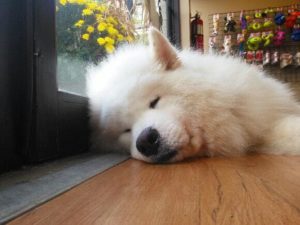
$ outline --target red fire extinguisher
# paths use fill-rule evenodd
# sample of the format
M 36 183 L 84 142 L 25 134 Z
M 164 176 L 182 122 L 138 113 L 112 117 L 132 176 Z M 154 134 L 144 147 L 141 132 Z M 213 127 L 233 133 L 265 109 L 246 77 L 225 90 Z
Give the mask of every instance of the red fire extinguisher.
M 191 44 L 193 48 L 199 50 L 203 52 L 204 48 L 203 39 L 203 22 L 200 17 L 199 13 L 197 12 L 194 17 L 194 18 L 191 22 Z

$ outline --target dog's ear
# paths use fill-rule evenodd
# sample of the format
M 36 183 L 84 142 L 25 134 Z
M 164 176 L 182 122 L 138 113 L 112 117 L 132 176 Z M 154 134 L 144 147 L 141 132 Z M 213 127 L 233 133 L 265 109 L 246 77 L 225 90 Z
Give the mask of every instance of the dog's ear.
M 163 36 L 156 28 L 152 27 L 150 27 L 148 35 L 149 39 L 149 43 L 152 50 L 155 58 L 158 62 L 161 66 L 162 65 L 165 70 L 174 70 L 182 65 L 177 55 L 176 51 L 166 37 Z

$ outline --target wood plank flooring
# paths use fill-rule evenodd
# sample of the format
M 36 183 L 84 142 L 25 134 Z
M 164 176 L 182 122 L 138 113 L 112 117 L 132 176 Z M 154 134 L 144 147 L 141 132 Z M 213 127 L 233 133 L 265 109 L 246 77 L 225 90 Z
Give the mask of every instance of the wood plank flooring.
M 91 224 L 108 225 L 209 225 L 213 224 L 232 225 L 300 225 L 300 157 L 254 155 L 245 157 L 229 158 L 205 158 L 177 164 L 163 165 L 153 165 L 133 160 L 129 160 L 96 176 L 67 192 L 10 222 L 9 225 L 58 224 L 82 224 L 87 225 Z

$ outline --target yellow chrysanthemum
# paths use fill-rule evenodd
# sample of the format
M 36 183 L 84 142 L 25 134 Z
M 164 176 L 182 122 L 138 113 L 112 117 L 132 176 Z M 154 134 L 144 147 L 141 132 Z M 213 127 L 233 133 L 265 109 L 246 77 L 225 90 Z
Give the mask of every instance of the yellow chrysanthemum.
M 103 18 L 104 17 L 100 14 L 95 14 L 96 19 L 99 23 Z
M 107 43 L 104 47 L 105 47 L 106 52 L 110 54 L 114 52 L 115 51 L 115 47 L 111 44 Z
M 80 20 L 78 21 L 73 25 L 76 27 L 80 27 L 84 24 L 84 20 Z
M 87 29 L 88 34 L 89 33 L 93 33 L 95 29 L 94 28 L 93 26 L 88 26 Z
M 106 23 L 107 25 L 107 27 L 114 27 L 113 24 L 112 24 L 108 22 Z
M 102 5 L 99 6 L 95 9 L 101 12 L 102 13 L 106 11 L 107 9 L 107 7 L 106 6 L 102 4 Z
M 107 44 L 114 45 L 115 41 L 115 40 L 110 37 L 105 37 L 105 40 Z
M 101 46 L 105 44 L 106 42 L 104 38 L 101 37 L 97 39 L 98 44 L 101 45 Z
M 122 34 L 118 34 L 117 37 L 118 42 L 119 41 L 123 41 L 124 40 L 124 36 Z
M 82 16 L 86 16 L 94 14 L 93 13 L 93 11 L 91 10 L 92 9 L 86 8 L 82 10 Z
M 86 33 L 82 35 L 82 39 L 87 40 L 89 40 L 90 36 L 90 35 Z
M 59 3 L 62 5 L 66 5 L 67 1 L 68 0 L 59 0 Z
M 107 16 L 107 21 L 112 24 L 117 25 L 118 23 L 116 19 L 111 16 L 109 16 L 108 18 Z
M 97 27 L 98 31 L 100 31 L 101 32 L 105 30 L 107 26 L 107 24 L 103 22 L 100 22 Z
M 126 38 L 126 39 L 128 42 L 132 42 L 134 40 L 132 36 L 128 35 Z
M 112 36 L 117 35 L 119 33 L 118 30 L 112 27 L 108 27 L 107 29 L 108 33 Z
M 96 10 L 97 6 L 98 6 L 96 2 L 90 2 L 92 3 L 87 3 L 87 8 L 91 9 L 92 10 Z
M 86 3 L 88 1 L 86 0 L 76 0 L 75 2 L 80 5 L 82 5 Z

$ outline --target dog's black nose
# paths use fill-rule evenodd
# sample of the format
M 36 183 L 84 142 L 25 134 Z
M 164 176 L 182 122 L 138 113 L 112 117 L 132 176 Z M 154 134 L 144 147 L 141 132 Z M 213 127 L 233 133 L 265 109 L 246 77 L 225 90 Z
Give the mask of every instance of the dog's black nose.
M 136 142 L 136 146 L 139 152 L 148 157 L 149 156 L 155 155 L 158 153 L 158 149 L 160 144 L 160 136 L 157 130 L 152 128 L 153 127 L 148 127 L 143 130 L 138 137 Z

